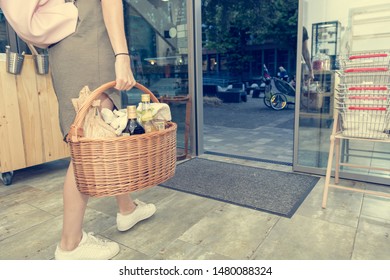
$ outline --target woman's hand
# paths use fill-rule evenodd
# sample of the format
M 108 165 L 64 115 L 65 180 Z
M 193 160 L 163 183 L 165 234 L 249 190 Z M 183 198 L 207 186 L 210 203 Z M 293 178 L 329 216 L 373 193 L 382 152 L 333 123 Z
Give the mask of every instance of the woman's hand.
M 113 50 L 114 54 L 117 54 L 115 58 L 115 64 L 116 84 L 115 88 L 119 90 L 128 90 L 132 88 L 136 83 L 131 69 L 130 60 L 130 56 L 126 53 L 128 53 L 128 49 L 124 26 L 123 5 L 122 0 L 103 0 L 101 1 L 103 16 L 104 20 Z
M 136 82 L 133 75 L 131 68 L 130 61 L 130 56 L 128 55 L 120 55 L 116 56 L 115 64 L 116 80 L 116 84 L 115 88 L 119 90 L 129 90 L 133 87 L 135 86 Z

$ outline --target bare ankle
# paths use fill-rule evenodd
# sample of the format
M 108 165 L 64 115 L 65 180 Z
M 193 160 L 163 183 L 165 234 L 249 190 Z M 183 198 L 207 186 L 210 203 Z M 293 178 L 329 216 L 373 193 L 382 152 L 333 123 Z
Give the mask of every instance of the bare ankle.
M 60 244 L 60 248 L 65 251 L 71 251 L 77 248 L 82 238 L 82 234 L 79 238 L 73 239 L 75 238 L 70 238 L 62 237 Z
M 128 208 L 121 210 L 120 208 L 120 214 L 124 215 L 128 215 L 134 212 L 136 208 L 137 207 L 135 203 L 133 202 Z

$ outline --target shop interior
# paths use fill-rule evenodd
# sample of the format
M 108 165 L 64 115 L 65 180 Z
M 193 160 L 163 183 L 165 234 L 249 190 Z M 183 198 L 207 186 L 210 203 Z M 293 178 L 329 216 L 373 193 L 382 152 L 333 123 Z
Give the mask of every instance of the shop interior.
M 353 1 L 319 0 L 307 0 L 302 2 L 301 24 L 307 28 L 309 38 L 308 43 L 312 59 L 314 74 L 314 85 L 308 85 L 304 78 L 307 73 L 307 67 L 302 63 L 302 75 L 303 79 L 300 87 L 301 93 L 299 97 L 301 106 L 297 109 L 296 116 L 299 124 L 295 137 L 296 147 L 294 157 L 296 170 L 325 170 L 328 164 L 328 158 L 330 146 L 329 140 L 332 133 L 333 121 L 341 105 L 338 96 L 340 87 L 346 80 L 341 63 L 346 55 L 350 53 L 363 53 L 381 52 L 389 48 L 390 32 L 389 16 L 390 6 L 387 1 Z M 375 170 L 368 168 L 352 168 L 348 166 L 341 166 L 341 172 L 347 177 L 381 183 L 387 183 L 390 175 L 388 168 L 390 158 L 388 141 L 357 141 L 345 139 L 341 141 L 342 160 L 351 164 L 364 164 L 369 167 L 378 166 L 384 170 Z M 307 98 L 306 92 L 312 92 L 307 87 L 312 87 L 322 94 L 323 98 L 319 100 Z M 356 83 L 361 82 L 365 83 L 365 76 L 361 80 L 347 80 Z M 382 62 L 388 66 L 388 61 L 385 57 Z M 366 77 L 371 77 L 376 73 L 367 73 Z M 385 71 L 378 74 L 389 74 Z

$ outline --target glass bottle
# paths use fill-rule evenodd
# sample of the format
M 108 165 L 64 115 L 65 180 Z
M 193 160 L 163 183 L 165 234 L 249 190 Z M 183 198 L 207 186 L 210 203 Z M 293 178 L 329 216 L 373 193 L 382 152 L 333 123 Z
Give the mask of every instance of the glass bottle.
M 143 127 L 141 126 L 137 120 L 136 106 L 132 106 L 127 106 L 127 113 L 128 121 L 126 126 L 122 133 L 122 135 L 133 135 L 146 133 Z
M 141 124 L 143 127 L 145 131 L 145 133 L 148 133 L 156 130 L 154 126 L 152 121 L 153 119 L 153 117 L 150 104 L 150 95 L 148 94 L 142 94 L 141 97 Z
M 320 50 L 313 58 L 312 64 L 313 70 L 318 71 L 329 71 L 330 69 L 330 57 L 327 55 L 325 50 Z

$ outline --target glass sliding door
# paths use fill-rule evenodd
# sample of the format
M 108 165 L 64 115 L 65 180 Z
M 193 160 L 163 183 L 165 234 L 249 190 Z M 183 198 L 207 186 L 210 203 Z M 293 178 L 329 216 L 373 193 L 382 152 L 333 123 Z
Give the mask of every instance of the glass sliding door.
M 298 54 L 302 55 L 303 39 L 303 28 L 306 28 L 308 35 L 308 48 L 313 71 L 314 80 L 310 78 L 309 68 L 304 59 L 297 59 L 297 90 L 297 103 L 295 115 L 294 157 L 293 170 L 322 174 L 326 171 L 333 122 L 339 103 L 337 98 L 339 86 L 342 82 L 343 73 L 338 64 L 338 55 L 353 52 L 366 52 L 383 49 L 389 50 L 390 32 L 390 4 L 384 0 L 374 0 L 370 1 L 354 0 L 339 1 L 335 0 L 299 0 Z M 388 168 L 390 161 L 390 142 L 385 143 L 372 141 L 368 141 L 353 140 L 345 140 L 341 143 L 342 161 L 354 165 L 358 164 L 362 165 Z M 390 176 L 389 171 L 375 171 L 368 169 L 360 169 L 343 166 L 341 170 L 344 177 L 354 179 L 387 184 Z
M 202 107 L 204 115 L 204 151 L 208 154 L 288 165 L 292 165 L 293 140 L 294 102 L 295 93 L 293 80 L 296 69 L 296 23 L 298 0 L 284 1 L 224 1 L 202 0 L 202 41 L 203 103 L 198 108 Z M 280 102 L 272 102 L 283 104 L 283 108 L 272 108 L 270 99 L 273 93 L 278 93 Z M 269 147 L 277 143 L 278 149 Z M 280 78 L 282 68 L 285 74 Z M 279 16 L 275 16 L 276 9 Z
M 178 147 L 183 151 L 186 144 L 189 145 L 186 141 L 189 131 L 187 125 L 187 131 L 185 123 L 189 124 L 188 104 L 189 96 L 189 57 L 187 17 L 187 1 L 183 0 L 123 0 L 124 5 L 126 32 L 131 59 L 133 72 L 137 81 L 144 85 L 154 93 L 161 101 L 169 104 L 171 110 L 173 121 L 178 124 L 178 131 L 177 135 Z M 138 104 L 141 92 L 137 92 L 137 90 L 132 90 L 126 94 L 123 94 L 123 104 Z

